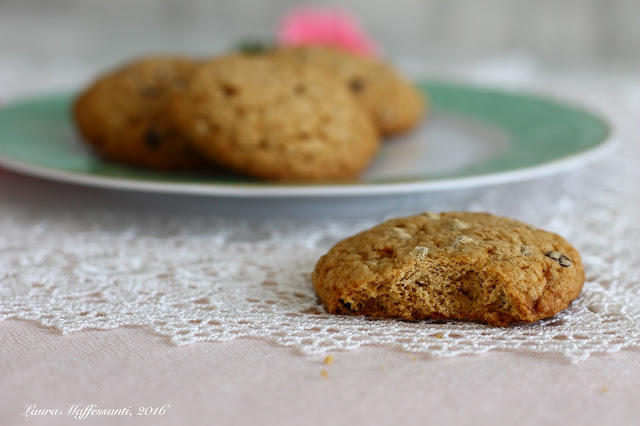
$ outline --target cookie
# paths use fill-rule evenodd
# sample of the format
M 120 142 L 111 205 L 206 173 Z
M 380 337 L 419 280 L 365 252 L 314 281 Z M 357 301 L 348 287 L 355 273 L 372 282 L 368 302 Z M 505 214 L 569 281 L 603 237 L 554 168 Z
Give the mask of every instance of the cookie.
M 196 63 L 190 59 L 177 56 L 155 56 L 129 63 L 100 77 L 78 97 L 73 106 L 73 113 L 77 127 L 84 140 L 91 146 L 98 155 L 112 161 L 138 166 L 162 169 L 181 169 L 186 170 L 203 167 L 204 161 L 190 146 L 172 124 L 166 114 L 167 101 L 172 94 L 183 89 L 196 67 Z
M 354 178 L 370 163 L 380 144 L 376 130 L 364 111 L 359 107 L 349 92 L 334 78 L 310 67 L 282 63 L 263 56 L 251 56 L 236 54 L 215 59 L 201 66 L 191 79 L 186 90 L 174 96 L 170 104 L 172 119 L 200 152 L 212 160 L 233 170 L 266 180 L 295 181 L 343 180 Z
M 566 308 L 580 293 L 585 277 L 579 253 L 559 235 L 538 229 L 518 221 L 483 213 L 450 212 L 438 214 L 430 213 L 390 220 L 338 243 L 319 260 L 312 274 L 312 281 L 323 303 L 331 313 L 407 319 L 454 319 L 478 321 L 503 327 L 512 323 L 528 323 L 552 316 Z
M 338 77 L 349 91 L 354 95 L 360 104 L 369 114 L 382 135 L 391 135 L 401 133 L 414 127 L 420 120 L 425 109 L 422 95 L 408 82 L 395 71 L 389 64 L 355 55 L 344 51 L 318 46 L 300 46 L 276 49 L 271 54 L 280 60 L 288 62 L 307 64 L 324 70 Z

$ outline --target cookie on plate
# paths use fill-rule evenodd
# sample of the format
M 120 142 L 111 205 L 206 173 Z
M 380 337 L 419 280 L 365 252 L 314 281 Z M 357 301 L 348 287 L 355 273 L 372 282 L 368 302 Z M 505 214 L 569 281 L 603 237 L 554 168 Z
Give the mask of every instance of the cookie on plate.
M 184 134 L 188 136 L 195 147 L 211 160 L 229 168 L 262 179 L 288 181 L 344 180 L 354 178 L 370 163 L 379 146 L 377 133 L 366 113 L 359 107 L 349 92 L 332 76 L 307 66 L 293 65 L 273 60 L 269 57 L 233 54 L 215 59 L 201 66 L 191 79 L 186 90 L 174 96 L 170 106 L 172 119 Z
M 552 316 L 566 308 L 580 294 L 585 278 L 579 253 L 559 235 L 541 230 L 521 222 L 484 213 L 451 212 L 438 214 L 430 213 L 390 220 L 338 243 L 319 260 L 312 275 L 312 281 L 324 305 L 332 313 L 406 319 L 454 319 L 478 321 L 500 326 L 516 323 L 528 323 Z
M 197 66 L 193 60 L 178 56 L 154 56 L 129 63 L 100 77 L 77 98 L 73 107 L 73 113 L 77 127 L 83 138 L 94 150 L 97 154 L 109 160 L 138 166 L 162 169 L 180 169 L 187 170 L 202 167 L 204 162 L 171 123 L 166 114 L 167 99 L 174 93 L 184 89 L 190 76 Z
M 356 98 L 360 104 L 370 115 L 379 131 L 383 135 L 392 135 L 406 131 L 414 127 L 420 120 L 424 111 L 423 95 L 399 74 L 388 64 L 375 60 L 362 57 L 343 51 L 321 46 L 299 46 L 276 49 L 272 52 L 272 56 L 286 62 L 306 64 L 316 67 L 337 76 Z

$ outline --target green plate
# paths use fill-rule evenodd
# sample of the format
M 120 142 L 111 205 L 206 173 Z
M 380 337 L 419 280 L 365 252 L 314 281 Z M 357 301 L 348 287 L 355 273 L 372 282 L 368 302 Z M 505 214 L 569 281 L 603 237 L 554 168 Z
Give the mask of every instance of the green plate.
M 420 83 L 420 88 L 430 99 L 431 110 L 421 125 L 411 133 L 386 141 L 374 162 L 358 181 L 340 183 L 286 184 L 258 181 L 216 174 L 198 174 L 163 172 L 134 168 L 103 161 L 87 150 L 75 132 L 70 116 L 71 94 L 54 94 L 9 103 L 0 110 L 0 165 L 15 171 L 48 179 L 79 184 L 130 190 L 243 197 L 342 196 L 412 193 L 501 183 L 538 177 L 585 164 L 603 155 L 611 145 L 608 125 L 599 116 L 580 107 L 543 97 L 440 82 Z

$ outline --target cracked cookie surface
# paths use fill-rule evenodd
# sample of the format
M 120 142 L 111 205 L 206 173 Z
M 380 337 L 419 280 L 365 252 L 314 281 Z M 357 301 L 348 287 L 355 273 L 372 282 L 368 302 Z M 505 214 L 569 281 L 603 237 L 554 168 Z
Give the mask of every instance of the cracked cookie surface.
M 445 213 L 429 213 L 390 220 L 338 243 L 318 261 L 312 276 L 313 283 L 324 305 L 331 313 L 407 319 L 457 319 L 478 321 L 499 326 L 515 323 L 528 323 L 552 316 L 566 308 L 580 294 L 585 278 L 579 252 L 560 236 L 517 221 L 484 213 L 449 212 Z
M 191 80 L 186 90 L 173 98 L 170 107 L 173 120 L 190 139 L 197 149 L 212 160 L 231 169 L 262 179 L 288 181 L 342 180 L 355 178 L 371 161 L 379 146 L 379 137 L 369 118 L 339 81 L 327 74 L 312 67 L 282 63 L 262 55 L 251 56 L 232 54 L 211 61 L 201 66 Z
M 185 87 L 188 79 L 196 67 L 196 63 L 190 59 L 178 56 L 152 56 L 126 64 L 101 76 L 79 95 L 73 106 L 73 113 L 77 127 L 83 138 L 101 157 L 112 161 L 150 168 L 187 170 L 202 167 L 205 162 L 191 147 L 172 124 L 166 113 L 166 103 L 170 96 Z

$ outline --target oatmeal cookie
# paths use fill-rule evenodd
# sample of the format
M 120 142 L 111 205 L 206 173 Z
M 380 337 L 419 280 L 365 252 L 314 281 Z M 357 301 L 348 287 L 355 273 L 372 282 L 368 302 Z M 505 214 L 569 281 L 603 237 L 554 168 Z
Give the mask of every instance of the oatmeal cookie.
M 261 55 L 255 56 L 232 54 L 215 59 L 201 66 L 190 81 L 186 90 L 175 95 L 170 103 L 172 119 L 200 152 L 211 160 L 229 168 L 262 179 L 288 181 L 344 180 L 354 178 L 370 163 L 379 146 L 377 133 L 366 113 L 359 107 L 349 92 L 334 78 L 309 66 L 286 64 Z
M 312 281 L 324 305 L 332 313 L 408 319 L 454 319 L 478 321 L 500 326 L 516 323 L 528 323 L 552 316 L 566 308 L 580 294 L 585 278 L 579 253 L 559 235 L 541 230 L 521 222 L 484 213 L 449 212 L 437 214 L 429 213 L 390 220 L 338 243 L 319 260 L 312 275 Z
M 84 140 L 92 147 L 97 154 L 109 160 L 138 166 L 162 169 L 182 169 L 187 170 L 202 167 L 205 162 L 191 147 L 173 125 L 165 112 L 167 101 L 172 94 L 183 89 L 197 65 L 192 59 L 176 56 L 154 56 L 131 62 L 100 77 L 77 98 L 73 107 L 73 113 L 77 127 Z
M 277 49 L 271 52 L 272 56 L 284 62 L 307 64 L 326 71 L 340 79 L 348 90 L 355 96 L 361 106 L 367 111 L 382 135 L 391 135 L 401 133 L 414 127 L 420 120 L 425 109 L 424 96 L 414 87 L 394 70 L 389 64 L 327 47 L 315 46 L 297 46 Z

